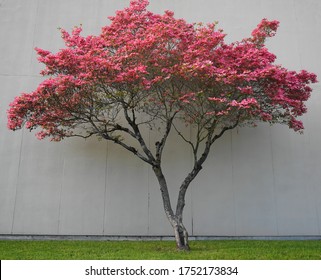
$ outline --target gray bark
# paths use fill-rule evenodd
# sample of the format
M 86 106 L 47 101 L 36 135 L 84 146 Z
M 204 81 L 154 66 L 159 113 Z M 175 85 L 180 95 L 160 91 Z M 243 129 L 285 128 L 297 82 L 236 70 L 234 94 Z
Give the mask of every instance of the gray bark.
M 160 166 L 155 166 L 154 165 L 153 170 L 158 180 L 160 188 L 163 204 L 164 210 L 167 217 L 174 231 L 174 234 L 177 247 L 178 250 L 189 250 L 188 237 L 188 233 L 182 221 L 182 210 L 180 216 L 174 213 L 173 209 L 171 205 L 170 197 L 169 195 L 167 183 Z M 185 194 L 184 196 L 183 194 L 183 200 L 184 198 Z

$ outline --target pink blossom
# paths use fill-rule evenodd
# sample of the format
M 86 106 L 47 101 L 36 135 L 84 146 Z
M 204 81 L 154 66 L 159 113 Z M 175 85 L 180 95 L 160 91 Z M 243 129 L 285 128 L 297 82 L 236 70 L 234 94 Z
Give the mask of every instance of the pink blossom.
M 309 99 L 312 89 L 309 85 L 318 81 L 316 75 L 305 70 L 298 72 L 288 70 L 274 63 L 276 58 L 264 45 L 266 39 L 276 34 L 279 22 L 263 19 L 253 31 L 250 38 L 228 44 L 224 42 L 225 35 L 221 29 L 217 29 L 217 23 L 207 24 L 188 23 L 183 19 L 176 19 L 173 12 L 167 11 L 163 14 L 156 14 L 147 10 L 149 2 L 145 0 L 132 0 L 129 6 L 110 17 L 111 23 L 103 27 L 100 35 L 82 36 L 82 27 L 75 27 L 70 33 L 61 28 L 61 36 L 67 46 L 56 53 L 37 48 L 38 60 L 46 66 L 40 73 L 48 77 L 32 93 L 24 93 L 14 99 L 8 111 L 8 128 L 14 130 L 25 126 L 31 130 L 39 127 L 38 138 L 51 137 L 55 142 L 69 136 L 77 129 L 82 128 L 84 122 L 94 115 L 98 124 L 105 128 L 116 119 L 111 112 L 119 112 L 121 106 L 130 106 L 147 115 L 157 111 L 155 115 L 162 120 L 161 112 L 178 113 L 181 121 L 207 124 L 213 122 L 222 127 L 237 119 L 244 124 L 265 121 L 272 123 L 284 123 L 296 131 L 301 131 L 303 127 L 302 122 L 297 118 L 307 111 L 305 102 Z

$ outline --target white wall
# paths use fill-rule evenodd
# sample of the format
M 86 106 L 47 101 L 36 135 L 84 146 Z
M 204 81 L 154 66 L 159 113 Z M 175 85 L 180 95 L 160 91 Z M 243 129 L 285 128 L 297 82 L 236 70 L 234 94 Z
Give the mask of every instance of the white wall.
M 172 235 L 171 229 L 163 212 L 159 190 L 153 174 L 148 166 L 111 143 L 77 139 L 68 139 L 59 143 L 37 140 L 32 133 L 24 130 L 15 132 L 8 131 L 6 127 L 6 112 L 9 102 L 21 92 L 31 92 L 42 79 L 38 74 L 42 66 L 37 63 L 34 46 L 54 51 L 64 46 L 57 27 L 69 30 L 75 25 L 83 24 L 85 34 L 98 34 L 101 27 L 107 23 L 107 16 L 129 4 L 127 0 L 0 0 L 0 183 L 0 234 L 23 234 Z M 244 128 L 228 133 L 218 141 L 203 170 L 188 192 L 184 219 L 191 235 L 244 236 L 321 235 L 321 104 L 320 87 L 318 83 L 308 104 L 309 111 L 303 119 L 306 127 L 304 135 L 299 135 L 282 126 L 261 125 L 257 128 Z M 167 9 L 174 11 L 177 17 L 182 17 L 191 22 L 209 22 L 218 20 L 228 36 L 227 41 L 239 40 L 249 35 L 262 18 L 277 19 L 281 24 L 278 34 L 268 42 L 268 46 L 278 57 L 278 62 L 294 70 L 306 69 L 316 73 L 321 78 L 321 2 L 317 0 L 162 0 L 150 0 L 152 11 L 160 13 Z M 191 157 L 173 135 L 166 151 L 166 173 L 172 188 L 170 192 L 175 198 L 179 182 L 191 165 Z

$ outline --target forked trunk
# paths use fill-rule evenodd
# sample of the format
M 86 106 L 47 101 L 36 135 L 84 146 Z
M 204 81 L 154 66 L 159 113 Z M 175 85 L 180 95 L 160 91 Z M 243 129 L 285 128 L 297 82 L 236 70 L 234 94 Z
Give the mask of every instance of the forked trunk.
M 183 199 L 183 203 L 178 203 L 178 205 L 181 205 L 181 210 L 179 214 L 179 215 L 173 213 L 175 212 L 173 212 L 170 200 L 167 184 L 164 176 L 160 167 L 154 167 L 153 169 L 156 176 L 159 182 L 163 203 L 164 210 L 167 217 L 174 231 L 175 239 L 178 251 L 179 250 L 188 250 L 190 249 L 188 241 L 188 233 L 185 227 L 182 222 L 182 212 L 184 205 L 184 201 Z
M 182 223 L 178 224 L 174 227 L 174 229 L 175 239 L 178 251 L 186 251 L 190 250 L 188 239 L 188 233 L 186 229 Z

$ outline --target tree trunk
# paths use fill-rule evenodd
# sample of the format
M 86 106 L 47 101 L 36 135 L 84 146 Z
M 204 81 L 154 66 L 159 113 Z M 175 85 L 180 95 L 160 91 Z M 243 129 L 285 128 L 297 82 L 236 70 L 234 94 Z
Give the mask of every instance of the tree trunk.
M 188 233 L 185 227 L 182 222 L 182 215 L 175 215 L 172 209 L 171 203 L 166 180 L 163 174 L 160 166 L 155 166 L 154 165 L 153 170 L 158 180 L 161 192 L 164 210 L 167 217 L 174 231 L 174 234 L 177 247 L 178 250 L 189 250 L 190 248 L 188 242 Z
M 188 233 L 184 225 L 181 222 L 174 226 L 175 242 L 176 240 L 177 249 L 181 251 L 186 251 L 190 250 L 188 239 Z

